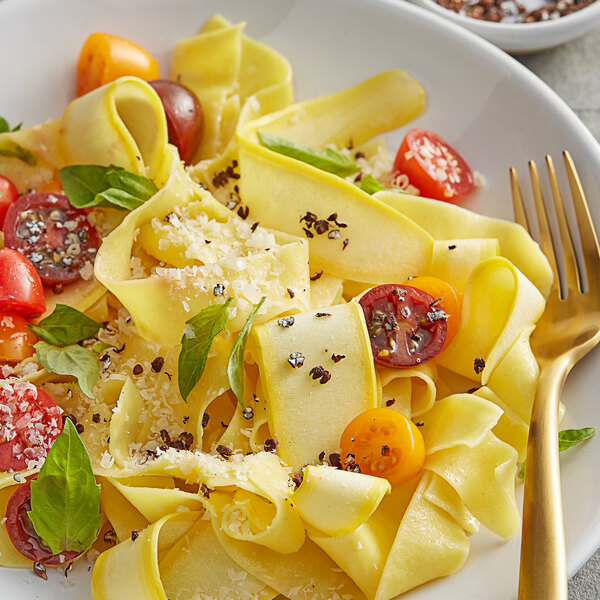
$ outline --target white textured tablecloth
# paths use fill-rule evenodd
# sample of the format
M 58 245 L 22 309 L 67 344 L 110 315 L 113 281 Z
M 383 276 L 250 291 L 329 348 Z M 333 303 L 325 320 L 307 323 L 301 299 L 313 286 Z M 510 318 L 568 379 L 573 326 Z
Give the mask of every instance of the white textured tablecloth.
M 525 65 L 553 88 L 569 105 L 578 115 L 600 142 L 600 27 L 582 38 L 559 47 L 536 54 L 516 57 Z M 569 600 L 600 600 L 600 549 L 569 582 Z

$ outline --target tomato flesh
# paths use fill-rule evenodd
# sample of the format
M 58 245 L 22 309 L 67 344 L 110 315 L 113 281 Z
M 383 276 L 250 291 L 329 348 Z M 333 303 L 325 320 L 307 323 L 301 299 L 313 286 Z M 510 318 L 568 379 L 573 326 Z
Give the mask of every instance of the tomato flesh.
M 126 39 L 110 34 L 97 32 L 91 34 L 85 41 L 80 54 L 77 66 L 77 97 L 85 94 L 122 76 L 135 76 L 145 80 L 157 79 L 160 75 L 158 64 L 154 58 L 144 49 L 138 45 Z
M 393 168 L 394 173 L 407 175 L 411 184 L 418 188 L 422 196 L 449 202 L 455 201 L 470 194 L 474 188 L 474 180 L 472 172 L 465 159 L 444 140 L 435 133 L 421 129 L 411 129 L 407 133 L 396 155 Z
M 5 380 L 0 390 L 0 444 L 0 469 L 20 471 L 38 465 L 46 456 L 52 445 L 62 430 L 62 410 L 48 393 L 28 382 L 18 381 L 11 383 Z
M 19 487 L 12 495 L 8 501 L 6 513 L 6 529 L 12 543 L 16 550 L 28 559 L 47 565 L 56 565 L 65 564 L 77 557 L 80 553 L 72 551 L 65 551 L 54 555 L 37 534 L 27 513 L 31 510 L 31 494 L 30 481 Z
M 413 477 L 422 469 L 425 458 L 425 449 L 422 435 L 416 426 L 400 412 L 387 408 L 375 408 L 364 412 L 351 421 L 344 431 L 341 438 L 341 462 L 345 469 L 385 478 L 393 485 L 404 483 Z
M 8 209 L 17 199 L 19 194 L 17 188 L 11 180 L 1 175 L 0 176 L 0 229 L 4 222 L 5 216 Z
M 45 296 L 41 279 L 33 264 L 25 257 L 14 249 L 4 247 L 0 252 L 0 312 L 12 312 L 30 316 L 42 314 L 46 308 Z
M 46 193 L 33 193 L 22 196 L 8 210 L 3 228 L 5 245 L 19 252 L 32 262 L 44 285 L 67 284 L 80 278 L 80 271 L 88 261 L 93 263 L 100 244 L 98 233 L 88 220 L 85 210 L 73 208 L 65 195 Z
M 23 316 L 16 313 L 0 313 L 0 362 L 17 363 L 33 355 L 34 350 L 31 346 L 37 342 L 36 336 L 27 329 L 28 321 Z
M 410 367 L 425 363 L 439 353 L 445 341 L 447 328 L 446 323 L 446 315 L 432 296 L 421 290 L 405 285 L 386 284 L 371 289 L 360 298 L 359 303 L 363 309 L 375 362 L 388 367 Z
M 191 160 L 201 138 L 203 129 L 203 114 L 201 105 L 195 94 L 185 86 L 169 80 L 156 80 L 148 82 L 155 90 L 159 96 L 164 107 L 168 129 L 169 141 L 178 148 L 181 159 L 187 163 Z

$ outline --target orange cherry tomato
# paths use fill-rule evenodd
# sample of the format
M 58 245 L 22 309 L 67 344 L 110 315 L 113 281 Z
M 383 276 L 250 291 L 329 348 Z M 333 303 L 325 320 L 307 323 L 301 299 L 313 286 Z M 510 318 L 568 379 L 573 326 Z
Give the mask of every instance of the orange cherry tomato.
M 88 37 L 83 46 L 79 58 L 77 68 L 77 97 L 85 94 L 122 76 L 136 76 L 145 80 L 151 80 L 160 78 L 158 63 L 145 49 L 130 41 L 114 35 L 103 33 L 93 33 Z
M 0 362 L 17 363 L 33 355 L 34 350 L 31 346 L 37 342 L 36 336 L 27 329 L 28 322 L 23 316 L 16 313 L 0 313 Z
M 54 180 L 44 185 L 36 191 L 39 193 L 43 193 L 56 194 L 64 195 L 63 187 L 61 181 Z
M 403 285 L 410 286 L 421 290 L 429 294 L 435 299 L 439 299 L 439 305 L 444 311 L 448 317 L 446 321 L 447 328 L 445 341 L 441 351 L 447 347 L 458 331 L 460 327 L 462 308 L 462 298 L 460 294 L 456 292 L 452 286 L 444 280 L 429 276 L 417 276 L 405 281 Z
M 425 458 L 425 449 L 422 435 L 418 428 L 407 418 L 399 412 L 389 408 L 376 408 L 365 411 L 352 420 L 343 432 L 341 439 L 341 461 L 345 469 L 352 471 L 358 467 L 362 473 L 387 479 L 391 485 L 397 485 L 408 481 L 422 469 Z

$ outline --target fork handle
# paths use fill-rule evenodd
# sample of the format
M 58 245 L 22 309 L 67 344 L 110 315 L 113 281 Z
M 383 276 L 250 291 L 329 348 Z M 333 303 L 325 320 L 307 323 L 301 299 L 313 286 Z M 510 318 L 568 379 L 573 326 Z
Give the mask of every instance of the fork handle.
M 534 401 L 528 443 L 525 478 L 519 591 L 518 600 L 567 600 L 568 594 L 563 520 L 558 450 L 558 413 L 561 391 L 571 365 L 566 362 L 552 362 L 542 368 Z

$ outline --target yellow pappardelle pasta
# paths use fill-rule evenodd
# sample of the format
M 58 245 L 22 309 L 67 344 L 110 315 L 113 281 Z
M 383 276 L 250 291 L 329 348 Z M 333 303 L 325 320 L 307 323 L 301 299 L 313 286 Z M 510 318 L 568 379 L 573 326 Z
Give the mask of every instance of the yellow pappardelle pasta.
M 3 370 L 2 390 L 34 385 L 50 395 L 76 425 L 101 488 L 99 534 L 87 556 L 96 558 L 91 582 L 94 600 L 190 600 L 194 599 L 389 600 L 431 580 L 452 574 L 463 565 L 480 524 L 506 540 L 517 532 L 520 520 L 515 500 L 515 475 L 525 456 L 529 419 L 539 371 L 528 340 L 544 308 L 552 276 L 542 252 L 521 227 L 418 195 L 415 187 L 379 186 L 372 195 L 356 182 L 392 171 L 382 134 L 407 124 L 423 110 L 425 90 L 405 71 L 387 71 L 332 95 L 297 103 L 293 102 L 290 65 L 283 56 L 243 34 L 244 26 L 215 15 L 194 38 L 179 41 L 173 53 L 171 77 L 195 92 L 204 112 L 204 134 L 190 164 L 185 166 L 169 139 L 164 108 L 154 88 L 135 76 L 121 77 L 74 100 L 59 119 L 32 128 L 0 134 L 0 146 L 15 145 L 36 157 L 35 164 L 0 153 L 0 171 L 22 191 L 42 189 L 64 166 L 85 165 L 121 168 L 154 186 L 146 200 L 127 212 L 102 205 L 89 209 L 89 219 L 103 237 L 93 265 L 82 268 L 83 279 L 46 293 L 47 315 L 67 304 L 103 326 L 76 347 L 88 350 L 94 364 L 84 375 L 73 366 L 61 369 L 40 353 Z M 454 335 L 433 358 L 398 368 L 384 361 L 388 348 L 373 356 L 374 329 L 361 302 L 377 286 L 393 284 L 396 297 L 414 276 L 446 281 L 457 295 Z M 422 464 L 402 481 L 365 472 L 342 447 L 343 432 L 355 418 L 377 408 L 404 420 L 422 439 Z M 44 460 L 36 460 L 21 473 L 0 473 L 0 512 L 3 517 L 13 493 L 37 477 Z M 0 526 L 0 566 L 32 568 L 32 561 L 16 551 L 5 518 Z M 361 177 L 324 168 L 322 161 L 357 162 Z M 431 324 L 441 312 L 436 300 L 429 305 Z M 273 147 L 272 139 L 288 145 L 287 152 Z M 380 319 L 379 332 L 397 323 Z M 384 457 L 392 450 L 385 444 L 378 447 Z M 319 160 L 305 159 L 308 148 Z M 90 369 L 97 374 L 87 386 Z

